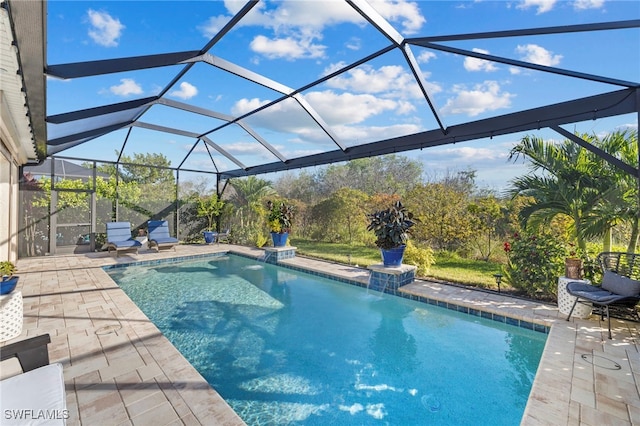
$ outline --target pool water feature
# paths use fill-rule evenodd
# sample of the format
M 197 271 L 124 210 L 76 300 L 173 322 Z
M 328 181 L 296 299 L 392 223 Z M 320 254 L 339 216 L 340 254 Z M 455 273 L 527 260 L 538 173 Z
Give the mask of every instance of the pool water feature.
M 461 425 L 470 424 L 514 425 L 520 423 L 546 339 L 546 334 L 386 294 L 234 255 L 188 261 L 111 269 L 107 272 L 172 343 L 249 425 L 299 424 L 310 425 L 388 424 L 399 425 L 441 424 Z

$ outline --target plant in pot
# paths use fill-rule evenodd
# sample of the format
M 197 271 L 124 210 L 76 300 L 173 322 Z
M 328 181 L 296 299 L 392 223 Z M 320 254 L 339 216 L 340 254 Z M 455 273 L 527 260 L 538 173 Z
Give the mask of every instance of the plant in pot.
M 199 197 L 197 200 L 197 213 L 198 217 L 203 217 L 207 219 L 207 227 L 203 233 L 204 239 L 207 244 L 213 243 L 215 240 L 215 234 L 213 230 L 215 221 L 220 214 L 225 205 L 224 201 L 218 198 L 217 194 L 205 197 Z
M 583 267 L 583 261 L 581 257 L 578 253 L 578 251 L 573 243 L 568 243 L 568 257 L 565 258 L 565 276 L 568 278 L 580 280 L 582 279 L 584 274 Z
M 15 288 L 17 284 L 19 277 L 12 274 L 17 270 L 15 266 L 12 262 L 8 261 L 2 261 L 0 264 L 0 273 L 2 276 L 0 291 L 0 295 L 10 294 Z
M 400 266 L 402 263 L 404 252 L 409 236 L 408 231 L 418 220 L 404 207 L 400 201 L 396 201 L 391 208 L 366 214 L 370 222 L 367 228 L 368 231 L 373 231 L 376 237 L 375 245 L 382 250 L 381 251 L 384 267 L 391 267 Z
M 293 206 L 288 205 L 283 202 L 277 203 L 273 203 L 272 201 L 268 201 L 267 205 L 268 211 L 268 224 L 270 228 L 272 238 L 274 247 L 281 247 L 286 246 L 288 235 L 291 229 L 291 226 L 294 214 Z

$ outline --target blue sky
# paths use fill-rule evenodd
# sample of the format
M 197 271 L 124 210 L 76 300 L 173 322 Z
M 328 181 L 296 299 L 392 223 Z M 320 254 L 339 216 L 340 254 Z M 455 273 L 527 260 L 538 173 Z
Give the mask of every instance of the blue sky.
M 262 2 L 207 53 L 290 88 L 298 88 L 389 45 L 387 40 L 343 1 L 296 1 Z M 245 2 L 231 1 L 50 1 L 48 5 L 48 65 L 201 49 Z M 440 117 L 446 126 L 615 90 L 620 87 L 555 75 L 413 46 L 412 50 Z M 302 92 L 304 99 L 347 147 L 438 127 L 402 55 L 396 50 Z M 640 2 L 592 0 L 563 1 L 547 0 L 502 1 L 374 1 L 368 2 L 402 37 L 415 37 L 640 19 Z M 640 28 L 623 30 L 449 42 L 449 46 L 628 81 L 640 82 Z M 48 115 L 105 105 L 156 95 L 183 67 L 179 66 L 67 80 L 48 78 Z M 524 134 L 517 134 L 404 153 L 423 163 L 427 176 L 433 177 L 458 170 L 477 169 L 479 185 L 502 189 L 510 178 L 525 173 L 524 164 L 507 163 L 508 151 Z M 197 63 L 165 96 L 234 118 L 282 96 L 278 93 L 204 63 Z M 273 106 L 247 118 L 246 124 L 288 159 L 338 148 L 297 103 L 290 100 Z M 177 167 L 197 141 L 192 138 L 134 127 L 124 153 L 161 152 Z M 278 160 L 238 126 L 228 126 L 215 133 L 213 141 L 246 166 Z M 203 133 L 224 124 L 223 120 L 193 114 L 156 104 L 141 118 L 145 122 Z M 59 153 L 71 157 L 116 160 L 114 151 L 122 146 L 128 132 L 126 128 Z M 577 124 L 565 128 L 585 133 L 603 134 L 619 128 L 637 129 L 637 114 Z M 216 170 L 202 141 L 185 161 L 184 166 L 196 170 Z M 219 170 L 237 169 L 237 165 L 213 150 L 211 154 Z M 542 130 L 533 134 L 546 139 L 562 139 L 554 132 Z M 50 126 L 49 139 L 58 131 Z

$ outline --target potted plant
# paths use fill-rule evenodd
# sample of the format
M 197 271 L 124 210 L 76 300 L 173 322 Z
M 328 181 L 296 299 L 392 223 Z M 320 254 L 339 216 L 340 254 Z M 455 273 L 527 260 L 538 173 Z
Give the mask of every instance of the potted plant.
M 387 209 L 366 214 L 370 222 L 367 228 L 368 231 L 373 231 L 376 237 L 375 245 L 380 248 L 384 266 L 401 266 L 404 253 L 409 235 L 408 231 L 417 221 L 409 211 L 404 207 L 400 201 L 396 201 L 393 206 Z
M 221 213 L 224 206 L 224 201 L 218 198 L 217 193 L 207 197 L 199 197 L 197 200 L 197 213 L 198 217 L 205 217 L 207 220 L 207 227 L 203 233 L 204 239 L 207 244 L 213 243 L 215 240 L 215 234 L 213 231 L 214 221 Z
M 0 264 L 0 274 L 2 275 L 2 279 L 0 289 L 0 295 L 10 294 L 15 288 L 17 284 L 19 277 L 12 274 L 17 270 L 15 266 L 12 262 L 8 261 L 2 261 Z
M 268 200 L 267 207 L 269 211 L 268 216 L 268 224 L 270 228 L 272 238 L 274 247 L 281 247 L 286 246 L 288 235 L 290 231 L 294 213 L 293 207 L 282 202 L 278 203 L 274 203 Z

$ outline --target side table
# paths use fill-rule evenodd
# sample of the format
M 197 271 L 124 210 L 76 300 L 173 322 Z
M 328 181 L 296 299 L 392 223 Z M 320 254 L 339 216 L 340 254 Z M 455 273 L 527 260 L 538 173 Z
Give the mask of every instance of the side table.
M 577 297 L 572 296 L 567 292 L 566 287 L 569 282 L 581 282 L 587 284 L 592 283 L 588 280 L 581 280 L 569 278 L 561 275 L 558 280 L 558 290 L 557 294 L 558 300 L 558 308 L 560 313 L 568 315 Z M 572 314 L 573 317 L 582 318 L 580 319 L 588 318 L 591 314 L 593 309 L 591 304 L 586 304 L 581 302 L 581 303 L 576 304 L 575 308 Z
M 0 343 L 11 339 L 21 334 L 23 325 L 23 301 L 21 291 L 14 291 L 8 294 L 0 296 Z

